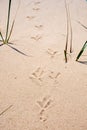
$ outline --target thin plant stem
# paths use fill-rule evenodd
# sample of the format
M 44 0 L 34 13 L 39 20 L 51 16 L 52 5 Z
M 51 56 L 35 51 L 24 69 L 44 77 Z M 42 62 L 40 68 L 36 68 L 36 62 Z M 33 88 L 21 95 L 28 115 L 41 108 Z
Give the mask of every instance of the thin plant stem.
M 3 43 L 4 43 L 4 39 L 2 33 L 0 31 L 0 35 Z
M 67 30 L 66 39 L 66 43 L 64 53 L 65 57 L 65 61 L 67 64 L 67 52 L 68 44 L 69 32 L 69 23 L 68 10 L 66 0 L 65 1 L 65 6 L 66 12 L 67 24 Z
M 7 43 L 8 43 L 12 33 L 15 21 L 15 19 L 12 24 L 10 32 L 7 39 Z
M 65 5 L 66 13 L 67 23 L 67 27 L 66 40 L 65 50 L 64 51 L 65 61 L 67 64 L 67 55 L 68 53 L 67 54 L 68 49 L 68 45 L 70 41 L 70 53 L 72 53 L 72 30 L 71 19 L 70 15 L 69 6 L 66 1 L 66 0 L 65 1 Z M 69 32 L 70 34 L 70 40 L 69 37 Z
M 8 43 L 12 33 L 15 22 L 16 17 L 18 12 L 18 10 L 20 6 L 20 0 L 19 1 L 18 5 L 14 19 L 12 23 L 10 31 L 7 39 L 7 43 Z
M 8 13 L 7 24 L 6 35 L 5 39 L 5 43 L 7 43 L 8 32 L 9 28 L 10 17 L 11 5 L 11 1 L 13 0 L 9 0 L 9 2 Z
M 69 7 L 68 6 L 68 11 L 69 19 L 70 31 L 70 53 L 72 53 L 72 29 L 71 20 Z

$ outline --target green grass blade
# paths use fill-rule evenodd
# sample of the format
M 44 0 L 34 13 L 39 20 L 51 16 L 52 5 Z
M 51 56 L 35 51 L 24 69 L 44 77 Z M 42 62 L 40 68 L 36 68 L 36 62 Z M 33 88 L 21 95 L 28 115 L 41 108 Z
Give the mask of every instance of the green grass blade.
M 11 36 L 13 29 L 15 21 L 14 19 L 12 23 L 12 24 L 9 35 L 7 39 L 7 44 Z
M 78 55 L 76 59 L 77 62 L 78 60 L 86 48 L 87 46 L 87 41 L 86 41 Z
M 20 0 L 16 11 L 16 13 L 14 19 L 12 23 L 11 28 L 9 34 L 7 38 L 7 43 L 8 43 L 12 33 L 15 22 L 16 17 L 20 6 Z
M 65 6 L 66 12 L 67 24 L 67 28 L 66 41 L 65 49 L 67 52 L 68 43 L 69 31 L 69 25 L 68 27 L 69 23 L 69 19 L 68 14 L 68 9 L 67 5 L 66 0 L 65 1 Z
M 4 43 L 4 39 L 2 33 L 0 31 L 0 35 L 3 43 Z
M 9 1 L 8 14 L 7 23 L 6 34 L 5 43 L 7 43 L 8 32 L 9 28 L 10 17 L 11 7 L 11 1 L 13 0 L 9 0 Z

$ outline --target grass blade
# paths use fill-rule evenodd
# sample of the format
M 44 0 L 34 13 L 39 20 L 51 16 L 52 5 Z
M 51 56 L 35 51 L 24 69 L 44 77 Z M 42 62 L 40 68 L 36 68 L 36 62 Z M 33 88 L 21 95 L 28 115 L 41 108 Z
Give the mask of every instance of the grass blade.
M 66 41 L 65 50 L 64 51 L 65 61 L 67 64 L 67 51 L 68 45 L 69 33 L 69 23 L 68 10 L 66 0 L 65 1 L 65 6 L 66 12 L 67 24 L 67 28 Z
M 72 29 L 71 20 L 69 8 L 68 6 L 68 11 L 69 19 L 70 31 L 70 53 L 72 53 Z
M 87 41 L 86 41 L 78 55 L 76 59 L 77 62 L 78 60 L 86 48 L 87 46 Z
M 4 44 L 4 39 L 2 33 L 0 31 L 0 35 L 2 40 L 1 40 Z
M 16 13 L 14 19 L 12 23 L 10 31 L 7 39 L 7 43 L 8 43 L 12 33 L 15 22 L 16 17 L 18 12 L 18 10 L 20 6 L 20 0 L 16 11 Z
M 67 52 L 68 51 L 64 50 L 65 61 L 67 64 Z
M 67 56 L 68 52 L 67 54 L 68 47 L 69 42 L 70 44 L 70 53 L 72 53 L 72 29 L 71 20 L 69 7 L 68 2 L 67 4 L 66 0 L 65 1 L 65 6 L 66 12 L 67 24 L 67 28 L 66 41 L 65 50 L 64 51 L 65 61 L 67 64 Z M 69 34 L 70 34 L 70 35 L 69 36 Z M 69 37 L 70 37 L 70 38 L 69 39 Z
M 9 35 L 7 39 L 7 44 L 11 36 L 13 29 L 15 21 L 16 20 L 13 20 L 11 28 Z
M 9 0 L 9 2 L 8 13 L 7 24 L 6 35 L 5 39 L 5 43 L 7 43 L 8 32 L 9 28 L 10 17 L 11 5 L 11 1 L 13 0 Z
M 7 43 L 8 46 L 17 52 L 23 55 L 28 56 L 26 54 L 12 46 L 8 44 Z

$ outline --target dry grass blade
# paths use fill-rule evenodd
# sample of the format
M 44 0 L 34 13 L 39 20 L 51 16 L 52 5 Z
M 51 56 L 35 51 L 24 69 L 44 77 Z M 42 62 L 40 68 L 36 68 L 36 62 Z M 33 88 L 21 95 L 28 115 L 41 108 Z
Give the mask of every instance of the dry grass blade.
M 78 55 L 76 59 L 77 62 L 78 60 L 86 48 L 87 46 L 87 41 L 86 41 Z
M 29 55 L 27 55 L 21 51 L 17 49 L 16 48 L 11 46 L 12 45 L 7 44 L 8 46 L 17 52 L 23 55 L 27 56 Z
M 67 64 L 67 56 L 68 52 L 67 54 L 68 47 L 69 42 L 70 44 L 70 53 L 72 53 L 72 29 L 71 20 L 70 13 L 69 6 L 66 1 L 66 0 L 65 1 L 65 6 L 66 12 L 67 24 L 67 28 L 66 41 L 65 50 L 64 51 L 65 61 Z
M 69 19 L 70 31 L 70 53 L 72 53 L 72 30 L 71 19 L 70 15 L 69 6 L 68 9 Z
M 12 107 L 14 105 L 10 105 L 10 106 L 0 113 L 0 117 L 2 115 Z
M 67 52 L 68 51 L 64 50 L 65 61 L 67 64 Z
M 66 12 L 67 24 L 67 29 L 66 40 L 65 51 L 64 49 L 65 62 L 67 62 L 67 52 L 68 44 L 69 32 L 69 23 L 68 10 L 66 0 L 65 1 L 65 6 Z

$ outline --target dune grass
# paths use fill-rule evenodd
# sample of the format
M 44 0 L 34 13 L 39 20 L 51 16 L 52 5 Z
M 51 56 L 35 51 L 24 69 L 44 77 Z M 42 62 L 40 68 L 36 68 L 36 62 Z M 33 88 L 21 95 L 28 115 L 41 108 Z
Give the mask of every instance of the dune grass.
M 10 46 L 14 44 L 10 42 L 9 43 L 13 29 L 14 26 L 17 13 L 17 11 L 15 17 L 12 22 L 12 24 L 10 27 L 10 20 L 11 8 L 12 0 L 9 0 L 8 11 L 7 21 L 6 30 L 6 34 L 4 37 L 1 31 L 0 29 L 0 36 L 1 40 L 0 41 L 2 44 L 0 44 L 0 46 L 5 45 L 7 45 L 12 49 L 23 55 L 24 55 L 28 56 L 26 54 L 12 46 Z M 18 7 L 19 9 L 19 4 Z M 17 10 L 18 12 L 18 9 Z
M 9 25 L 10 19 L 11 7 L 12 0 L 9 0 L 8 15 L 7 20 L 6 35 L 4 39 L 2 32 L 0 30 L 1 42 L 2 40 L 3 44 L 7 44 L 9 42 L 12 32 L 14 24 L 14 19 L 11 27 L 10 34 L 9 32 Z M 8 33 L 9 33 L 9 34 L 8 35 Z
M 86 26 L 79 21 L 77 21 L 83 28 L 87 29 L 87 26 Z

